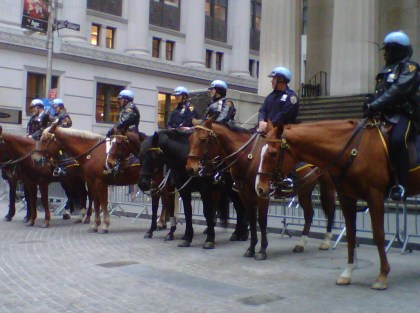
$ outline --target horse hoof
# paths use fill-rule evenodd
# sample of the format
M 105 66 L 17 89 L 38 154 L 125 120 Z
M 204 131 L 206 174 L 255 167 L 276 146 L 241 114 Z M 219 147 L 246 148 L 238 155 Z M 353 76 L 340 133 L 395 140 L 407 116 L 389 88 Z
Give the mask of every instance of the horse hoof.
M 387 288 L 387 283 L 385 282 L 376 281 L 372 284 L 371 289 L 378 290 L 386 290 Z
M 41 228 L 48 228 L 49 227 L 49 223 L 43 223 L 41 226 Z
M 330 245 L 325 243 L 321 243 L 321 246 L 320 244 L 319 250 L 325 250 L 323 251 L 329 250 L 330 246 Z
M 11 222 L 12 221 L 12 217 L 6 216 L 4 218 L 5 223 L 6 222 Z
M 252 249 L 247 249 L 244 255 L 244 257 L 254 257 L 255 255 L 255 251 L 251 250 Z
M 165 241 L 170 241 L 174 240 L 174 235 L 173 234 L 169 234 L 165 237 Z
M 26 226 L 34 226 L 35 223 L 32 221 L 28 221 L 26 224 Z
M 108 229 L 101 229 L 97 231 L 99 232 L 97 233 L 102 234 L 107 234 L 108 233 Z
M 266 260 L 267 256 L 265 252 L 261 252 L 261 251 L 257 253 L 254 258 L 256 258 L 254 259 L 260 261 L 262 260 Z
M 351 279 L 347 277 L 339 277 L 336 282 L 336 285 L 343 286 L 345 286 L 350 285 Z
M 79 224 L 83 222 L 83 217 L 78 217 L 74 222 L 75 224 Z
M 178 243 L 178 247 L 190 247 L 191 241 L 186 240 L 182 240 Z
M 83 223 L 86 224 L 90 224 L 90 218 L 86 218 Z
M 215 243 L 213 242 L 205 242 L 203 246 L 203 249 L 214 249 L 215 247 Z
M 63 214 L 63 220 L 69 220 L 71 218 L 70 214 Z
M 28 217 L 24 217 L 23 219 L 23 223 L 28 223 L 29 219 Z
M 153 237 L 153 233 L 151 232 L 147 232 L 144 236 L 144 238 L 149 239 L 151 239 Z
M 296 245 L 293 250 L 293 253 L 300 253 L 304 252 L 304 247 L 299 245 Z

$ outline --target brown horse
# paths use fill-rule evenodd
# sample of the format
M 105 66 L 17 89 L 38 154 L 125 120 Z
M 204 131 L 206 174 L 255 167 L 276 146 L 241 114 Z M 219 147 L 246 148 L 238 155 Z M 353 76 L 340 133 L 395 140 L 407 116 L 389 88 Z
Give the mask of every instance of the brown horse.
M 203 126 L 198 125 L 190 138 L 190 152 L 187 167 L 192 173 L 196 173 L 203 164 L 205 164 L 208 157 L 212 158 L 216 155 L 220 155 L 225 162 L 232 165 L 232 175 L 236 181 L 236 185 L 241 187 L 239 190 L 241 197 L 253 199 L 254 206 L 249 206 L 248 209 L 251 217 L 256 215 L 255 207 L 257 206 L 259 210 L 258 215 L 261 228 L 261 221 L 266 224 L 267 216 L 263 217 L 260 212 L 267 212 L 267 208 L 264 207 L 270 193 L 256 195 L 255 182 L 261 147 L 264 144 L 263 139 L 252 139 L 259 142 L 253 142 L 251 138 L 257 138 L 257 134 L 251 134 L 248 130 L 234 126 L 223 124 L 214 123 L 209 119 Z M 297 194 L 299 197 L 299 202 L 304 210 L 304 215 L 305 223 L 300 242 L 293 249 L 294 252 L 303 252 L 311 226 L 313 215 L 313 210 L 311 196 L 314 189 L 318 181 L 317 179 L 312 179 L 308 174 L 312 173 L 312 168 L 308 166 L 302 166 L 297 171 L 297 176 L 300 181 L 300 187 L 298 192 L 287 193 L 277 193 L 277 197 L 290 197 Z M 335 192 L 333 183 L 329 175 L 323 175 L 320 180 L 321 190 L 321 201 L 323 208 L 328 220 L 327 229 L 324 240 L 321 244 L 320 249 L 325 250 L 329 248 L 330 244 L 331 234 L 334 218 L 335 206 L 334 196 Z M 235 179 L 235 173 L 239 173 L 237 177 L 241 177 Z M 263 256 L 256 256 L 260 259 L 266 258 Z M 248 256 L 248 251 L 253 248 L 251 246 L 245 255 Z M 245 167 L 249 171 L 244 171 Z M 249 179 L 247 175 L 251 175 Z
M 45 219 L 42 227 L 48 227 L 50 222 L 51 215 L 49 209 L 48 190 L 48 186 L 51 182 L 66 181 L 69 186 L 78 186 L 85 185 L 78 167 L 72 167 L 68 169 L 68 173 L 64 179 L 53 176 L 51 164 L 40 167 L 34 164 L 30 157 L 35 147 L 35 141 L 29 138 L 13 135 L 2 132 L 2 128 L 0 125 L 0 151 L 3 157 L 6 155 L 12 161 L 7 163 L 9 167 L 15 165 L 15 172 L 19 180 L 23 181 L 25 188 L 25 193 L 27 204 L 30 208 L 30 217 L 28 221 L 28 225 L 33 226 L 37 216 L 37 210 L 36 206 L 37 200 L 37 186 L 39 187 L 42 205 L 45 211 Z M 79 196 L 73 193 L 74 188 L 70 188 L 66 190 L 68 198 L 75 198 Z M 87 191 L 81 202 L 82 206 L 86 204 Z
M 381 130 L 376 120 L 364 120 L 360 121 L 352 120 L 337 120 L 284 126 L 280 125 L 276 127 L 269 126 L 270 130 L 267 137 L 267 148 L 262 159 L 261 170 L 265 172 L 272 172 L 276 170 L 285 175 L 290 172 L 298 161 L 304 161 L 315 165 L 331 174 L 336 184 L 337 193 L 345 219 L 348 242 L 348 266 L 336 281 L 337 285 L 348 285 L 351 281 L 351 273 L 355 267 L 354 258 L 356 223 L 356 210 L 357 200 L 361 199 L 367 202 L 371 219 L 374 241 L 378 250 L 380 261 L 380 273 L 372 288 L 382 290 L 387 288 L 390 267 L 385 252 L 384 223 L 384 199 L 387 189 L 391 182 L 391 175 L 389 159 L 387 153 L 387 137 Z M 418 169 L 410 172 L 408 194 L 413 195 L 420 192 L 420 173 Z M 257 188 L 263 191 L 269 189 L 269 183 L 268 179 L 261 179 Z
M 54 124 L 45 130 L 37 143 L 36 148 L 37 152 L 32 155 L 33 159 L 39 162 L 44 158 L 56 157 L 61 149 L 62 150 L 80 163 L 84 179 L 88 185 L 94 203 L 95 215 L 95 223 L 92 228 L 93 231 L 101 233 L 107 233 L 110 223 L 110 217 L 108 213 L 108 186 L 111 185 L 123 186 L 136 184 L 138 180 L 138 167 L 134 164 L 120 169 L 117 173 L 111 174 L 104 172 L 106 162 L 105 139 L 103 136 L 89 132 L 65 128 L 61 128 Z M 101 228 L 100 210 L 102 209 L 104 222 Z
M 161 221 L 165 221 L 165 210 L 168 211 L 171 224 L 171 227 L 168 234 L 165 236 L 165 240 L 173 240 L 176 227 L 176 219 L 174 215 L 175 207 L 175 188 L 168 179 L 166 183 L 163 182 L 164 178 L 163 170 L 160 170 L 151 176 L 152 190 L 150 193 L 152 201 L 152 215 L 151 226 L 144 236 L 144 238 L 153 238 L 153 232 L 158 229 L 157 222 L 157 214 L 160 198 L 162 201 L 162 208 Z M 141 144 L 146 137 L 144 133 L 137 134 L 133 132 L 128 132 L 124 129 L 120 131 L 118 129 L 114 129 L 114 133 L 110 140 L 109 148 L 107 154 L 107 165 L 109 169 L 114 169 L 121 166 L 121 163 L 133 156 L 139 156 Z

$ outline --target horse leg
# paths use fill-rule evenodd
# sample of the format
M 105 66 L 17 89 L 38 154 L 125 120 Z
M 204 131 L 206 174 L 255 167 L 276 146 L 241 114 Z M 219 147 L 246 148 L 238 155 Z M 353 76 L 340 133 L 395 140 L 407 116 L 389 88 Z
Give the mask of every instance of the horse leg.
M 8 178 L 7 181 L 9 185 L 9 208 L 8 212 L 4 218 L 4 221 L 8 222 L 12 221 L 12 219 L 14 216 L 16 212 L 16 193 L 17 181 L 12 177 L 10 178 Z
M 100 201 L 97 192 L 91 192 L 91 196 L 93 200 L 93 204 L 95 212 L 95 219 L 91 229 L 92 232 L 98 232 L 101 222 L 100 213 Z M 89 188 L 89 190 L 93 190 L 95 189 Z
M 321 250 L 329 250 L 332 237 L 332 228 L 334 223 L 335 207 L 335 188 L 332 181 L 327 185 L 320 181 L 320 195 L 321 205 L 325 215 L 327 219 L 327 229 L 322 242 L 319 248 Z
M 213 199 L 211 190 L 209 190 L 210 186 L 205 185 L 202 191 L 200 192 L 202 200 L 203 206 L 203 211 L 207 226 L 206 239 L 202 249 L 214 249 L 215 245 L 215 215 Z
M 92 210 L 93 201 L 93 197 L 90 191 L 89 192 L 89 188 L 87 188 L 86 193 L 86 194 L 88 198 L 88 207 L 86 213 L 86 217 L 84 221 L 84 224 L 89 224 L 91 222 Z M 83 216 L 82 213 L 81 215 Z
M 181 240 L 178 244 L 178 247 L 189 247 L 192 241 L 194 233 L 192 223 L 192 210 L 191 197 L 191 193 L 187 191 L 182 191 L 180 192 L 184 207 L 185 221 L 186 225 L 186 229 L 184 235 Z
M 311 194 L 312 196 L 312 190 L 311 192 L 299 193 L 299 203 L 303 210 L 304 214 L 304 226 L 301 237 L 299 243 L 297 243 L 293 250 L 294 253 L 300 253 L 304 251 L 304 248 L 307 243 L 311 225 L 313 220 L 314 213 L 312 203 Z
M 257 229 L 256 224 L 257 216 L 257 212 L 254 203 L 247 202 L 243 200 L 243 203 L 247 203 L 247 210 L 249 221 L 249 226 L 251 235 L 250 244 L 249 248 L 246 251 L 244 255 L 246 257 L 254 257 L 255 255 L 255 248 L 258 242 Z M 241 197 L 241 199 L 245 199 L 243 198 Z
M 152 217 L 150 229 L 148 230 L 144 236 L 144 238 L 145 238 L 149 239 L 153 237 L 153 233 L 157 228 L 157 214 L 159 203 L 160 196 L 158 195 L 153 195 L 152 198 Z
M 44 209 L 45 215 L 44 222 L 41 227 L 44 228 L 48 228 L 49 226 L 51 216 L 49 208 L 48 189 L 48 183 L 41 183 L 39 186 L 40 191 L 41 195 L 41 202 Z
M 237 218 L 236 219 L 236 224 L 235 229 L 230 238 L 230 241 L 244 241 L 248 240 L 249 235 L 248 224 L 246 209 L 241 200 L 237 192 L 233 191 L 230 187 L 229 196 L 234 206 L 236 213 Z
M 384 206 L 383 197 L 380 192 L 376 197 L 371 197 L 372 200 L 368 202 L 369 210 L 371 221 L 373 233 L 373 238 L 378 251 L 381 265 L 380 266 L 380 273 L 376 281 L 372 284 L 371 288 L 377 290 L 383 290 L 387 289 L 388 282 L 387 278 L 390 271 L 390 266 L 388 262 L 385 250 L 385 243 L 384 220 Z
M 107 185 L 103 185 L 100 189 L 101 190 L 100 195 L 100 208 L 102 209 L 103 215 L 103 220 L 104 222 L 101 229 L 97 231 L 101 234 L 107 234 L 109 231 L 110 220 L 110 216 L 108 210 L 108 189 Z
M 71 186 L 64 181 L 61 181 L 60 183 L 62 187 L 65 192 L 67 199 L 65 206 L 65 209 L 63 213 L 63 220 L 67 220 L 71 218 L 71 215 L 70 215 L 73 205 L 74 207 L 73 198 L 73 194 L 71 191 Z
M 355 263 L 355 246 L 356 224 L 356 209 L 357 199 L 348 197 L 343 195 L 337 190 L 337 193 L 341 207 L 345 220 L 347 241 L 348 255 L 348 263 L 346 269 L 344 270 L 336 281 L 336 285 L 349 285 L 351 282 L 351 277 L 353 270 L 358 266 Z
M 170 223 L 171 225 L 169 233 L 166 235 L 165 240 L 170 241 L 174 239 L 174 233 L 176 229 L 176 225 L 177 223 L 176 218 L 174 213 L 175 211 L 175 194 L 173 193 L 174 189 L 174 188 L 171 187 L 166 190 L 162 195 L 162 204 L 169 213 L 170 219 Z
M 266 250 L 268 245 L 267 232 L 267 224 L 268 204 L 268 200 L 263 199 L 259 199 L 257 204 L 258 208 L 258 222 L 261 234 L 261 244 L 260 251 L 255 255 L 255 259 L 258 260 L 265 260 L 267 257 Z

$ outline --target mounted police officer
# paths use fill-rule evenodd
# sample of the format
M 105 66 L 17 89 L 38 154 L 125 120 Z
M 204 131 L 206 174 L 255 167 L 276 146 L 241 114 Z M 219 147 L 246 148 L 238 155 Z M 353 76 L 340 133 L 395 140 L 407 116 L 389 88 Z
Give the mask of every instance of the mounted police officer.
M 167 123 L 166 126 L 169 129 L 174 129 L 178 128 L 183 129 L 188 129 L 193 126 L 192 121 L 193 118 L 197 118 L 196 112 L 192 110 L 189 101 L 189 93 L 188 89 L 182 86 L 180 86 L 175 88 L 173 94 L 171 94 L 175 96 L 175 99 L 178 103 L 176 108 L 172 111 Z
M 70 128 L 72 125 L 72 121 L 69 114 L 64 106 L 64 101 L 61 99 L 57 98 L 52 101 L 52 107 L 55 113 L 53 122 L 56 123 L 61 127 L 66 128 Z M 68 158 L 69 157 L 60 150 L 60 153 L 58 159 L 59 163 L 56 167 L 53 172 L 53 176 L 65 176 L 66 174 L 66 169 L 65 164 L 60 164 L 60 160 L 61 161 Z
M 257 130 L 264 133 L 266 132 L 268 120 L 271 120 L 274 125 L 280 122 L 284 124 L 288 124 L 295 123 L 296 121 L 299 109 L 299 102 L 296 93 L 288 87 L 288 84 L 291 80 L 292 75 L 289 69 L 281 66 L 278 66 L 271 71 L 268 77 L 271 77 L 271 82 L 273 90 L 265 99 L 258 113 L 258 123 Z M 283 181 L 280 187 L 282 192 L 288 193 L 293 191 L 295 176 L 294 172 L 287 176 Z
M 35 140 L 39 140 L 41 136 L 43 130 L 49 125 L 50 119 L 48 114 L 44 110 L 44 105 L 42 100 L 38 99 L 33 99 L 29 107 L 32 109 L 32 115 L 29 121 L 28 121 L 26 134 L 28 138 L 32 138 Z
M 138 127 L 140 120 L 140 113 L 137 107 L 133 102 L 134 98 L 134 92 L 125 89 L 120 92 L 117 98 L 120 111 L 118 116 L 118 120 L 116 124 L 107 132 L 106 137 L 111 137 L 116 130 L 120 130 L 125 129 L 129 131 L 139 132 Z
M 209 88 L 210 94 L 212 98 L 212 102 L 208 106 L 205 114 L 207 118 L 214 116 L 216 121 L 221 122 L 228 122 L 234 120 L 234 115 L 235 117 L 236 111 L 235 107 L 232 100 L 226 98 L 227 85 L 224 81 L 220 80 L 214 80 L 211 84 Z
M 420 83 L 419 64 L 410 59 L 413 52 L 409 37 L 404 33 L 400 31 L 396 31 L 388 34 L 384 39 L 383 45 L 385 64 L 384 68 L 380 71 L 376 78 L 376 85 L 374 95 L 366 98 L 363 107 L 365 117 L 372 117 L 380 113 L 381 118 L 387 122 L 392 124 L 392 128 L 390 132 L 390 150 L 391 164 L 396 167 L 396 185 L 391 188 L 390 197 L 396 201 L 405 201 L 406 196 L 405 191 L 408 182 L 409 162 L 409 155 L 408 151 L 407 140 L 414 124 L 420 122 L 417 105 L 416 94 L 419 90 Z
M 289 69 L 281 66 L 274 68 L 268 76 L 272 78 L 271 82 L 273 90 L 265 99 L 264 102 L 260 108 L 258 114 L 258 122 L 257 131 L 266 132 L 267 124 L 268 120 L 271 120 L 273 124 L 280 122 L 286 124 L 295 123 L 296 121 L 299 109 L 299 102 L 296 93 L 288 87 L 288 84 L 291 80 L 292 75 Z

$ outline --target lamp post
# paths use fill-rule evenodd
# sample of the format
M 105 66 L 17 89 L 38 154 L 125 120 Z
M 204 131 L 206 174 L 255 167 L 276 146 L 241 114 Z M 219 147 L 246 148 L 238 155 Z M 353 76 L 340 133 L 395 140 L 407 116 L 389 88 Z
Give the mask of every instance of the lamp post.
M 51 88 L 52 76 L 52 68 L 53 46 L 53 30 L 54 32 L 53 26 L 55 22 L 57 7 L 57 0 L 49 0 L 48 3 L 48 8 L 49 14 L 47 32 L 47 62 L 46 75 L 45 94 L 45 98 L 49 98 L 49 92 Z M 54 1 L 54 5 L 53 7 L 53 3 Z

